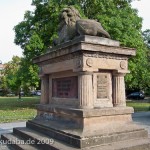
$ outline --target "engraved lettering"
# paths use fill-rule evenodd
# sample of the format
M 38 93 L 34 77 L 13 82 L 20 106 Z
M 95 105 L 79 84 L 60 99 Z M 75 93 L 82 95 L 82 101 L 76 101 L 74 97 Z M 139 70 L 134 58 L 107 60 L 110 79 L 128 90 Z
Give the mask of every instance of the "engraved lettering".
M 107 75 L 97 75 L 97 98 L 103 99 L 104 97 L 104 99 L 108 98 L 108 79 Z

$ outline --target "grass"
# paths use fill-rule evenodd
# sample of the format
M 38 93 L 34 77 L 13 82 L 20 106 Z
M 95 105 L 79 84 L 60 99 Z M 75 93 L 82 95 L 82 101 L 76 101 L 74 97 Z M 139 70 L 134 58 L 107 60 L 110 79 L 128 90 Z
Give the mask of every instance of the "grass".
M 31 119 L 35 117 L 37 112 L 36 113 L 35 105 L 38 104 L 39 104 L 40 97 L 22 97 L 21 100 L 16 97 L 0 97 L 0 123 L 5 122 L 23 121 L 25 121 Z M 150 111 L 150 104 L 147 100 L 147 102 L 143 101 L 138 101 L 138 100 L 136 101 L 127 101 L 127 106 L 130 106 L 134 108 L 135 112 L 142 111 Z
M 35 104 L 39 104 L 39 99 L 41 98 L 37 97 L 23 97 L 20 99 L 17 98 L 19 97 L 0 97 L 0 123 L 5 122 L 23 121 L 25 121 L 33 118 L 36 114 Z
M 146 101 L 141 101 L 135 100 L 137 101 L 127 101 L 127 106 L 129 106 L 133 107 L 135 112 L 144 111 L 150 111 L 150 102 Z

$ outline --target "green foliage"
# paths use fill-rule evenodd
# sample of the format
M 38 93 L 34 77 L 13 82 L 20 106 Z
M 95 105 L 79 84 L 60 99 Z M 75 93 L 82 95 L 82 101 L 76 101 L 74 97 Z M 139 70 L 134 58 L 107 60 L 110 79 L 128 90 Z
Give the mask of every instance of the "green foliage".
M 145 43 L 148 49 L 147 53 L 149 64 L 149 69 L 150 67 L 150 29 L 145 30 L 142 34 L 144 39 L 144 43 Z
M 150 50 L 150 29 L 145 30 L 142 34 L 144 39 L 144 41 L 145 43 Z
M 20 69 L 18 71 L 19 77 L 20 75 L 21 83 L 21 87 L 24 91 L 25 93 L 29 93 L 29 92 L 33 86 L 35 88 L 39 86 L 39 81 L 38 72 L 38 68 L 37 66 L 32 64 L 24 58 L 22 58 L 20 65 Z
M 17 94 L 18 94 L 20 87 L 21 83 L 20 85 L 21 80 L 20 82 L 20 77 L 18 73 L 18 71 L 20 67 L 20 63 L 21 59 L 17 56 L 15 56 L 11 59 L 13 60 L 11 61 L 6 64 L 5 65 L 5 69 L 3 71 L 3 76 L 2 81 L 3 85 L 3 89 L 6 89 L 16 93 Z
M 7 83 L 6 78 L 3 73 L 1 77 L 0 75 L 0 87 L 1 91 L 0 96 L 5 95 L 8 93 Z
M 11 61 L 4 65 L 6 66 L 4 70 L 3 71 L 3 76 L 1 78 L 1 88 L 7 93 L 11 91 L 17 95 L 20 91 L 21 89 L 26 93 L 30 93 L 28 92 L 32 89 L 29 89 L 33 87 L 35 88 L 39 86 L 38 68 L 36 65 L 31 65 L 30 62 L 23 58 L 19 58 L 18 56 L 14 56 Z
M 142 18 L 138 17 L 137 10 L 131 8 L 131 4 L 132 0 L 108 0 L 110 1 L 102 0 L 75 0 L 77 1 L 71 0 L 49 0 L 48 2 L 41 0 L 33 0 L 32 5 L 36 6 L 33 12 L 28 11 L 25 13 L 24 20 L 17 25 L 16 25 L 14 29 L 16 34 L 15 39 L 15 43 L 21 46 L 24 50 L 24 56 L 25 61 L 27 61 L 29 66 L 32 66 L 32 58 L 41 54 L 45 53 L 47 48 L 52 46 L 54 37 L 57 37 L 57 32 L 59 20 L 59 14 L 62 8 L 68 5 L 73 5 L 79 10 L 83 17 L 87 16 L 86 17 L 90 19 L 95 19 L 99 21 L 106 30 L 110 34 L 112 39 L 120 41 L 121 45 L 127 47 L 136 48 L 137 52 L 136 57 L 130 59 L 129 64 L 129 69 L 131 72 L 126 78 L 126 82 L 127 88 L 138 88 L 143 89 L 149 85 L 150 76 L 148 76 L 150 73 L 149 73 L 147 57 L 147 50 L 144 44 L 141 32 L 142 22 Z M 38 75 L 32 72 L 36 76 Z M 33 71 L 37 71 L 36 69 Z
M 144 43 L 146 44 L 147 49 L 146 53 L 147 51 L 147 55 L 146 58 L 147 56 L 147 61 L 148 63 L 146 69 L 147 69 L 147 73 L 146 73 L 145 77 L 147 80 L 147 87 L 146 85 L 147 89 L 145 90 L 150 91 L 150 29 L 148 29 L 146 30 L 142 33 L 144 39 Z

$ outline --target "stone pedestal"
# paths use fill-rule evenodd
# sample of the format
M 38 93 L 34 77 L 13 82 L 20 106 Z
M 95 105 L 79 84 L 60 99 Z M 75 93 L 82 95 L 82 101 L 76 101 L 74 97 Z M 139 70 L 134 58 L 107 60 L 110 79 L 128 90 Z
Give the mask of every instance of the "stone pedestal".
M 95 150 L 135 150 L 150 149 L 150 144 L 147 131 L 133 123 L 131 114 L 134 112 L 132 107 L 126 107 L 125 90 L 124 75 L 129 72 L 128 70 L 128 58 L 135 55 L 135 49 L 125 48 L 119 46 L 119 42 L 104 38 L 87 36 L 82 36 L 68 42 L 57 46 L 51 49 L 45 54 L 34 59 L 34 63 L 40 67 L 41 87 L 42 94 L 40 103 L 37 107 L 37 115 L 34 119 L 27 122 L 27 128 L 41 132 L 57 141 L 55 145 L 46 145 L 51 149 L 73 150 L 78 149 L 84 149 L 89 148 Z M 20 133 L 22 131 L 15 131 L 16 133 Z
M 104 38 L 87 36 L 83 36 L 55 47 L 45 54 L 34 59 L 34 63 L 38 64 L 41 68 L 40 74 L 44 75 L 45 78 L 42 77 L 42 89 L 41 104 L 37 108 L 38 113 L 36 118 L 28 123 L 28 126 L 34 126 L 42 120 L 43 124 L 47 120 L 51 129 L 52 127 L 55 134 L 53 138 L 59 139 L 78 148 L 82 148 L 99 145 L 99 150 L 102 144 L 117 142 L 125 140 L 137 138 L 142 134 L 145 139 L 147 136 L 147 131 L 133 124 L 131 114 L 133 113 L 133 109 L 129 107 L 126 107 L 125 90 L 124 76 L 128 73 L 128 58 L 135 55 L 135 49 L 123 48 L 119 46 L 119 42 Z M 49 96 L 47 95 L 49 89 Z M 55 131 L 55 130 L 57 130 L 57 135 Z M 73 138 L 76 137 L 76 140 Z

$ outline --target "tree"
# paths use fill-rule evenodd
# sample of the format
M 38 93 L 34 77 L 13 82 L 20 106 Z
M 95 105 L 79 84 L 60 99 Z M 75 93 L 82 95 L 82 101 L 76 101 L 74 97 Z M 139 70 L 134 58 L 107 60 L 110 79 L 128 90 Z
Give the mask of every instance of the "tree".
M 30 62 L 26 61 L 26 59 L 22 58 L 20 63 L 20 67 L 17 73 L 18 74 L 19 74 L 20 79 L 21 83 L 21 87 L 25 93 L 26 94 L 28 94 L 31 90 L 36 88 L 39 87 L 40 81 L 39 82 L 38 71 L 39 70 L 37 66 L 38 65 L 34 65 L 32 64 L 31 66 Z
M 145 43 L 148 49 L 147 53 L 149 64 L 150 67 L 150 29 L 148 29 L 146 30 L 142 33 L 144 40 Z
M 0 76 L 0 90 L 2 91 L 2 95 L 6 95 L 7 94 L 9 89 L 8 89 L 6 80 L 5 76 L 1 75 L 3 76 Z
M 23 58 L 17 57 L 19 56 L 15 56 L 12 58 L 13 59 L 4 65 L 6 66 L 5 69 L 3 71 L 3 76 L 1 78 L 1 88 L 5 90 L 5 91 L 9 91 L 13 92 L 17 95 L 19 94 L 22 89 L 26 95 L 27 94 L 28 94 L 32 88 L 35 88 L 39 86 L 39 81 L 38 72 L 37 74 L 38 67 L 36 65 L 32 65 L 29 63 Z
M 131 72 L 126 78 L 127 88 L 137 88 L 141 89 L 147 86 L 149 80 L 146 74 L 149 74 L 149 70 L 147 68 L 147 55 L 146 48 L 144 44 L 141 32 L 142 22 L 142 18 L 138 17 L 137 10 L 131 8 L 131 4 L 132 0 L 108 0 L 110 1 L 102 0 L 75 0 L 77 1 L 71 0 L 51 0 L 47 1 L 39 0 L 33 0 L 33 4 L 35 8 L 34 12 L 27 11 L 22 22 L 15 26 L 14 30 L 16 34 L 15 39 L 15 43 L 23 48 L 24 52 L 25 60 L 29 62 L 30 65 L 32 65 L 32 58 L 41 54 L 45 53 L 47 48 L 52 46 L 52 41 L 57 35 L 57 30 L 59 21 L 58 19 L 60 10 L 67 5 L 73 5 L 79 9 L 80 13 L 90 19 L 95 19 L 99 21 L 106 30 L 110 34 L 112 39 L 120 41 L 122 46 L 131 47 L 137 49 L 137 54 L 135 58 L 131 58 L 129 64 L 129 68 Z
M 143 31 L 142 36 L 143 34 L 144 41 L 148 48 L 150 49 L 150 29 L 146 29 L 148 30 Z
M 20 89 L 21 83 L 20 77 L 18 73 L 18 71 L 20 67 L 20 63 L 21 59 L 17 56 L 13 56 L 12 61 L 9 61 L 9 62 L 5 64 L 5 67 L 3 71 L 3 78 L 2 80 L 3 84 L 3 88 L 10 90 L 10 91 L 16 93 L 14 94 L 18 94 Z
M 150 76 L 150 72 L 149 74 L 150 70 L 150 29 L 146 29 L 148 30 L 143 31 L 142 36 L 143 34 L 144 43 L 146 44 L 147 50 L 147 57 L 148 63 L 147 67 L 149 71 L 148 71 L 147 76 L 148 80 Z M 148 94 L 150 94 L 150 84 L 147 85 L 148 89 L 147 92 L 149 90 Z M 150 80 L 147 82 L 150 83 Z

